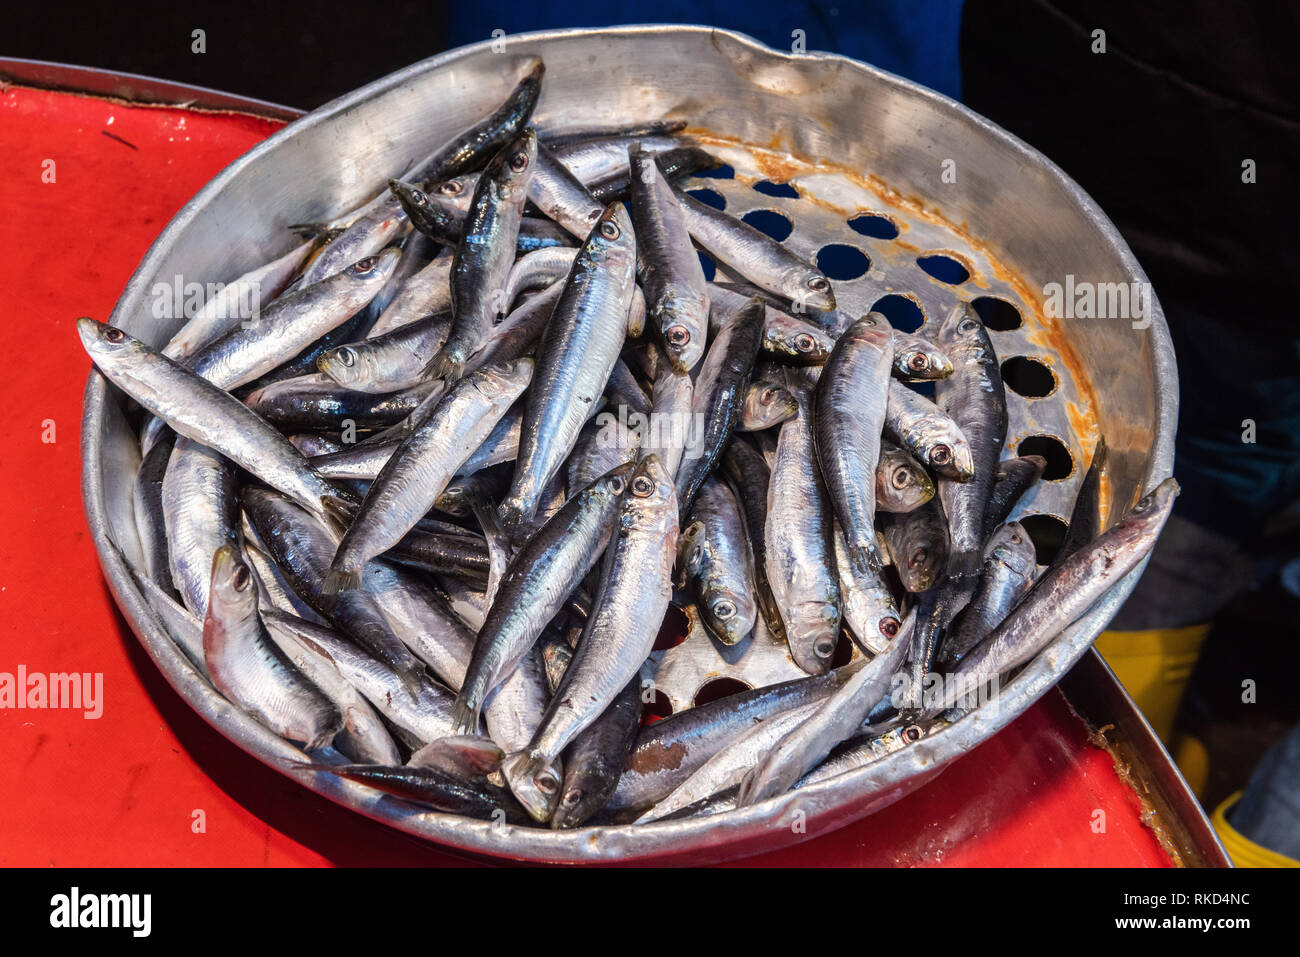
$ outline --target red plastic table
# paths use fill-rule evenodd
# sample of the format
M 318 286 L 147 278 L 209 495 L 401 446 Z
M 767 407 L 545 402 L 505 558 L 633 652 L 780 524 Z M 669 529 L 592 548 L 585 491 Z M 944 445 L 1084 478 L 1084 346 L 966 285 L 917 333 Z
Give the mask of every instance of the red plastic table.
M 160 676 L 122 619 L 102 579 L 81 509 L 79 433 L 83 387 L 90 365 L 74 331 L 76 316 L 107 318 L 130 274 L 170 217 L 222 167 L 279 127 L 277 122 L 243 114 L 136 105 L 96 97 L 13 86 L 0 91 L 0 234 L 3 371 L 0 375 L 0 472 L 5 478 L 0 504 L 0 685 L 8 675 L 75 671 L 103 675 L 103 711 L 97 719 L 72 710 L 0 709 L 0 865 L 447 865 L 465 861 L 330 803 L 247 757 L 197 717 Z M 740 863 L 750 865 L 1169 865 L 1169 859 L 1141 821 L 1138 797 L 1116 774 L 1110 753 L 1089 744 L 1088 730 L 1055 689 L 1021 718 L 903 801 L 843 831 Z M 1104 833 L 1094 830 L 1097 809 L 1107 814 Z

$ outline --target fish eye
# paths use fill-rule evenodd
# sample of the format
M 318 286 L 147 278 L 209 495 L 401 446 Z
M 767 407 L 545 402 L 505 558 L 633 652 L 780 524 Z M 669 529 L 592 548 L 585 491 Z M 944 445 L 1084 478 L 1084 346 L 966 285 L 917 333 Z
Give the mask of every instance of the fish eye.
M 250 583 L 251 577 L 248 567 L 241 564 L 236 569 L 232 578 L 232 584 L 236 591 L 242 592 L 246 590 Z
M 941 466 L 948 464 L 951 460 L 952 452 L 948 445 L 938 444 L 932 450 L 930 454 L 930 460 L 933 464 Z
M 334 357 L 344 366 L 350 368 L 355 364 L 356 358 L 355 352 L 351 348 L 343 347 L 337 350 Z
M 640 475 L 633 479 L 631 486 L 633 494 L 639 497 L 646 497 L 652 494 L 655 486 L 653 481 L 648 476 Z
M 715 617 L 719 620 L 723 621 L 728 620 L 736 615 L 737 609 L 733 603 L 727 600 L 717 602 L 714 606 L 712 610 Z
M 820 658 L 829 658 L 834 652 L 836 643 L 834 639 L 829 636 L 823 636 L 814 643 L 814 653 Z
M 1014 544 L 1021 544 L 1022 540 L 1021 536 L 1017 533 L 1013 533 L 1010 538 L 1010 541 Z
M 797 351 L 805 353 L 812 352 L 816 344 L 814 338 L 810 335 L 806 333 L 801 333 L 794 338 L 793 343 Z
M 107 341 L 114 344 L 120 343 L 125 340 L 126 336 L 123 330 L 113 326 L 109 326 L 103 333 L 103 338 Z
M 609 480 L 609 487 L 614 494 L 621 494 L 625 487 L 624 479 L 620 476 L 615 476 Z
M 574 787 L 566 791 L 561 800 L 565 806 L 570 808 L 575 807 L 580 803 L 584 796 L 583 789 Z
M 684 346 L 690 342 L 691 338 L 690 331 L 684 326 L 679 324 L 671 327 L 666 331 L 666 338 L 670 345 L 679 347 Z
M 457 181 L 453 180 L 444 182 L 437 187 L 438 191 L 444 195 L 451 196 L 455 196 L 461 193 L 463 189 L 463 184 Z
M 915 372 L 923 372 L 928 368 L 929 364 L 928 358 L 923 353 L 915 352 L 908 357 L 907 364 L 909 369 Z
M 818 275 L 813 275 L 808 278 L 806 285 L 810 290 L 818 292 L 829 290 L 829 282 L 824 276 Z
M 958 331 L 964 333 L 968 333 L 973 331 L 979 327 L 979 323 L 974 319 L 967 317 L 960 322 L 957 327 Z
M 528 167 L 529 163 L 528 154 L 524 151 L 519 151 L 512 156 L 509 164 L 511 169 L 515 172 L 521 172 Z
M 377 257 L 372 256 L 361 259 L 354 264 L 353 269 L 356 274 L 364 274 L 373 270 L 376 266 L 378 261 Z
M 901 467 L 894 471 L 891 481 L 892 486 L 896 489 L 901 490 L 907 487 L 911 484 L 911 477 L 907 467 Z
M 769 405 L 779 397 L 779 391 L 774 387 L 769 386 L 763 389 L 760 394 L 760 403 L 763 405 Z
M 617 240 L 621 235 L 621 231 L 618 225 L 611 220 L 606 220 L 600 224 L 599 231 L 602 237 L 608 240 Z
M 535 776 L 534 781 L 535 786 L 542 792 L 547 795 L 553 795 L 558 791 L 559 783 L 551 769 L 546 769 Z
M 887 637 L 892 638 L 896 636 L 899 630 L 900 626 L 899 620 L 891 616 L 883 619 L 879 622 L 879 626 L 881 633 Z
M 914 550 L 909 558 L 909 567 L 915 568 L 924 564 L 928 559 L 930 554 L 928 549 L 921 545 Z
M 924 735 L 923 730 L 917 725 L 910 725 L 903 730 L 902 737 L 909 742 L 914 742 L 921 739 Z

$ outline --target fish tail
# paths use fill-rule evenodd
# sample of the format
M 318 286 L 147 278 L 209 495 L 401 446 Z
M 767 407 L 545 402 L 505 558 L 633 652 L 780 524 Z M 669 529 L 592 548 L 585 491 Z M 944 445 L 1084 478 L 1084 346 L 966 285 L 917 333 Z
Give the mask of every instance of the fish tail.
M 456 381 L 460 378 L 464 363 L 457 355 L 444 348 L 430 360 L 421 373 L 421 378 L 425 380 L 442 379 L 448 383 Z
M 477 733 L 480 723 L 480 708 L 468 698 L 462 690 L 453 707 L 452 717 L 453 735 L 472 735 Z
M 343 591 L 353 590 L 360 587 L 362 576 L 362 569 L 346 570 L 332 566 L 325 576 L 322 585 L 322 591 L 326 594 L 333 595 Z

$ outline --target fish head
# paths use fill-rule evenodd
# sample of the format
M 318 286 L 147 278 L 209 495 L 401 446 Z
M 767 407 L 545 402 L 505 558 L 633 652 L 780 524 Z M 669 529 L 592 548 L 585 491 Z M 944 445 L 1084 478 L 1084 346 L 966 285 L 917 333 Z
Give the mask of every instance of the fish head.
M 834 347 L 834 339 L 811 323 L 804 323 L 796 321 L 789 324 L 789 328 L 782 328 L 777 338 L 777 348 L 784 355 L 800 364 L 819 365 L 826 361 Z
M 705 336 L 693 334 L 692 329 L 703 330 L 707 328 L 709 308 L 708 300 L 690 296 L 672 298 L 659 303 L 656 312 L 656 322 L 662 336 L 665 356 L 677 374 L 687 375 L 699 362 L 705 351 Z
M 630 276 L 635 268 L 636 254 L 636 240 L 630 216 L 623 203 L 611 203 L 604 211 L 593 227 L 584 244 L 584 251 L 587 257 L 613 271 Z
M 1033 574 L 1036 564 L 1036 550 L 1030 536 L 1019 522 L 1007 522 L 994 531 L 986 547 L 985 554 L 1007 566 L 1010 570 L 1022 577 Z
M 935 422 L 929 432 L 926 443 L 928 464 L 942 475 L 960 482 L 968 481 L 973 477 L 975 469 L 972 450 L 969 442 L 957 427 L 948 420 Z
M 797 662 L 801 667 L 813 674 L 823 673 L 830 669 L 839 638 L 841 621 L 841 610 L 838 604 L 830 601 L 809 601 L 801 603 L 792 616 L 784 621 L 791 646 L 808 649 L 811 660 Z
M 219 609 L 221 619 L 244 621 L 257 615 L 258 591 L 254 573 L 235 546 L 227 544 L 217 548 L 213 558 L 210 585 L 210 608 Z
M 359 354 L 357 350 L 350 345 L 344 345 L 325 351 L 317 360 L 318 369 L 344 388 L 354 388 L 366 384 L 371 380 L 374 370 L 369 355 Z
M 938 325 L 934 338 L 936 344 L 949 353 L 976 353 L 984 351 L 993 351 L 987 330 L 971 302 L 959 302 L 948 313 Z
M 598 497 L 604 502 L 611 504 L 616 503 L 624 493 L 635 469 L 635 463 L 630 461 L 621 464 L 600 476 L 587 486 L 587 492 Z
M 1171 476 L 1163 481 L 1139 500 L 1125 515 L 1120 523 L 1131 528 L 1134 538 L 1153 540 L 1163 526 L 1180 491 L 1178 482 Z
M 514 359 L 487 363 L 473 373 L 480 381 L 480 388 L 486 395 L 497 398 L 507 407 L 522 394 L 531 380 L 534 369 L 534 360 L 530 357 L 521 357 Z
M 734 645 L 751 635 L 756 622 L 758 610 L 751 590 L 740 591 L 707 585 L 701 589 L 700 609 L 708 630 L 726 645 Z
M 601 809 L 604 796 L 597 790 L 585 789 L 580 782 L 570 782 L 561 795 L 551 819 L 551 827 L 557 829 L 566 829 L 580 826 Z
M 499 157 L 502 163 L 499 177 L 494 177 L 499 187 L 501 196 L 504 200 L 522 203 L 537 165 L 538 145 L 536 130 L 531 126 L 526 128 L 503 149 Z
M 643 458 L 636 466 L 628 482 L 620 515 L 620 523 L 625 529 L 640 528 L 648 529 L 662 524 L 667 513 L 675 518 L 678 508 L 676 492 L 672 478 L 656 454 L 652 453 Z
M 929 589 L 937 579 L 939 570 L 946 557 L 946 546 L 938 538 L 923 534 L 904 536 L 900 553 L 895 556 L 897 570 L 907 590 L 915 594 Z
M 365 257 L 348 266 L 342 273 L 351 279 L 369 284 L 382 285 L 390 277 L 402 255 L 399 248 L 389 247 L 374 255 Z
M 388 184 L 390 191 L 409 214 L 409 209 L 426 207 L 430 202 L 428 194 L 418 186 L 395 179 L 389 179 Z
M 541 824 L 550 820 L 559 801 L 562 778 L 562 772 L 558 761 L 553 764 L 548 763 L 544 757 L 527 751 L 521 751 L 508 756 L 502 764 L 501 771 L 512 793 L 529 814 Z
M 803 311 L 808 308 L 827 311 L 836 309 L 836 300 L 831 282 L 823 272 L 811 264 L 801 264 L 787 268 L 780 277 L 779 284 L 783 295 L 794 303 L 797 311 Z
M 111 359 L 119 361 L 125 357 L 144 353 L 147 349 L 141 342 L 120 328 L 86 317 L 77 319 L 77 330 L 86 351 L 97 364 L 100 359 Z
M 770 382 L 760 382 L 754 384 L 746 394 L 742 413 L 742 417 L 747 429 L 753 431 L 769 428 L 793 418 L 798 412 L 798 404 L 793 394 L 781 386 Z
M 913 510 L 931 499 L 935 492 L 934 483 L 925 469 L 900 450 L 893 452 L 883 450 L 877 472 L 877 499 L 881 506 L 895 512 L 905 512 Z

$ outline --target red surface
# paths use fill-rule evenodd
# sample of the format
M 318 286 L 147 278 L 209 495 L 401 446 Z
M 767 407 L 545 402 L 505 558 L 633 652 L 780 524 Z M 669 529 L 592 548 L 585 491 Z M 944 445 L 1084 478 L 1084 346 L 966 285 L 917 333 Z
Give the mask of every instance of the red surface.
M 0 709 L 0 865 L 229 865 L 452 864 L 461 860 L 333 805 L 259 765 L 211 730 L 163 681 L 119 615 L 100 574 L 80 505 L 78 436 L 82 394 L 89 362 L 79 345 L 72 321 L 82 314 L 104 319 L 148 245 L 174 213 L 215 173 L 278 126 L 251 117 L 131 106 L 85 97 L 14 88 L 0 91 L 0 187 L 4 372 L 1 376 L 0 469 L 6 486 L 0 500 L 0 673 L 102 672 L 105 708 L 97 720 L 69 710 Z M 1138 819 L 1137 799 L 1115 776 L 1109 755 L 1088 745 L 1084 729 L 1055 691 L 1015 723 L 904 801 L 841 832 L 743 863 L 778 865 L 1166 865 L 1170 863 Z M 41 182 L 45 159 L 55 160 L 55 183 Z M 1105 833 L 1092 831 L 1097 809 L 1106 813 Z M 202 811 L 207 829 L 195 833 L 195 811 Z M 41 441 L 51 419 L 55 442 Z

